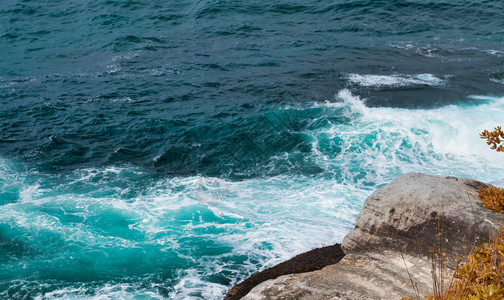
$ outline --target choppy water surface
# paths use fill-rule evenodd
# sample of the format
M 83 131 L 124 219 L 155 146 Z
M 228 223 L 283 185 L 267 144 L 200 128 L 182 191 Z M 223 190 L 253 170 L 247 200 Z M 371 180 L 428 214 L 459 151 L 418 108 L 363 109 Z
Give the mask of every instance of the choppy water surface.
M 352 227 L 365 198 L 377 188 L 408 172 L 464 176 L 490 182 L 504 179 L 502 154 L 492 152 L 479 137 L 479 132 L 504 123 L 504 3 L 497 1 L 292 1 L 272 3 L 261 1 L 48 1 L 10 0 L 0 2 L 0 255 L 0 297 L 16 299 L 108 299 L 221 298 L 231 286 L 254 273 L 310 249 L 339 242 Z

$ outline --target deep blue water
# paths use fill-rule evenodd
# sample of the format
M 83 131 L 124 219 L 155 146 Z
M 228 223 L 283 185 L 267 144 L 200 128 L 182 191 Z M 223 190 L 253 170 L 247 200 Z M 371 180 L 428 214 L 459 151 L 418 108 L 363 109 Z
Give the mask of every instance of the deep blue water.
M 504 180 L 504 159 L 479 140 L 479 132 L 504 123 L 504 2 L 495 0 L 481 1 L 393 1 L 236 1 L 2 0 L 0 10 L 0 297 L 16 299 L 220 299 L 231 286 L 256 272 L 315 247 L 337 243 L 350 230 L 366 197 L 375 189 L 408 172 L 463 176 L 491 182 Z

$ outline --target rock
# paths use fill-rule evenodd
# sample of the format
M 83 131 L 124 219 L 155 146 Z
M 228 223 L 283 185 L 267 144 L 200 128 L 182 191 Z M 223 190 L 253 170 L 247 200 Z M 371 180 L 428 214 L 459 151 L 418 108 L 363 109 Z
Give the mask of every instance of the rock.
M 341 249 L 340 244 L 336 244 L 336 245 L 319 248 L 300 254 L 289 260 L 267 269 L 254 275 L 232 288 L 227 294 L 224 299 L 227 300 L 235 300 L 240 299 L 244 296 L 254 287 L 267 280 L 276 278 L 283 275 L 315 271 L 338 262 L 345 256 Z
M 379 189 L 369 196 L 357 218 L 355 228 L 346 235 L 341 246 L 345 253 L 351 253 L 384 250 L 393 250 L 421 257 L 429 257 L 431 249 L 441 248 L 446 255 L 446 263 L 453 268 L 456 263 L 458 254 L 464 257 L 471 251 L 473 246 L 481 244 L 482 240 L 487 240 L 496 235 L 500 225 L 504 224 L 504 214 L 495 213 L 483 207 L 476 189 L 489 185 L 468 178 L 440 177 L 418 173 L 411 173 L 399 177 L 391 183 Z
M 388 185 L 381 188 L 368 197 L 356 221 L 355 228 L 344 237 L 342 248 L 346 255 L 339 263 L 328 266 L 318 271 L 283 276 L 263 282 L 251 290 L 243 299 L 397 299 L 417 296 L 413 284 L 417 287 L 420 296 L 432 294 L 432 269 L 431 250 L 442 250 L 447 273 L 453 272 L 458 256 L 466 257 L 473 247 L 478 245 L 496 235 L 500 225 L 504 225 L 504 214 L 496 213 L 483 208 L 476 189 L 488 186 L 481 182 L 466 178 L 440 177 L 417 173 L 402 175 Z
M 301 299 L 319 300 L 328 299 L 360 299 L 364 300 L 373 299 L 399 299 L 403 296 L 414 297 L 415 293 L 404 266 L 406 263 L 414 281 L 418 286 L 421 294 L 429 291 L 431 278 L 430 269 L 430 260 L 420 259 L 416 257 L 406 256 L 404 261 L 395 253 L 373 253 L 361 254 L 347 254 L 338 264 L 331 265 L 319 271 L 283 276 L 276 279 L 267 281 L 252 289 L 242 300 L 268 300 Z

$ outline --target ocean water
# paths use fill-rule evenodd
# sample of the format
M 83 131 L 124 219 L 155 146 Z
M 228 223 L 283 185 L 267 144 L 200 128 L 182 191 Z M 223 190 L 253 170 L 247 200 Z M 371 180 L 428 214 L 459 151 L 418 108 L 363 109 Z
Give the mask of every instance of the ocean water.
M 504 156 L 489 149 L 478 133 L 504 123 L 504 2 L 496 0 L 472 1 L 374 0 L 298 1 L 154 0 L 2 0 L 0 10 L 0 299 L 221 299 L 230 287 L 259 271 L 313 248 L 338 243 L 351 228 L 367 196 L 379 187 L 408 172 L 469 177 L 488 182 L 504 182 Z

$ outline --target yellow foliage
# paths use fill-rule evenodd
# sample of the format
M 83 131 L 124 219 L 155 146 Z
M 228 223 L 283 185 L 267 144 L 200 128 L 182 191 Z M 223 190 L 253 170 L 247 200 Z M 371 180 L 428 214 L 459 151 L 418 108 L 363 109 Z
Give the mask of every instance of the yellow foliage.
M 480 132 L 480 138 L 485 139 L 486 139 L 487 144 L 490 145 L 490 148 L 499 152 L 504 152 L 504 147 L 503 145 L 499 145 L 504 138 L 504 133 L 501 129 L 501 126 L 494 127 L 494 131 L 489 132 L 488 130 L 484 130 L 481 134 Z
M 496 187 L 489 187 L 487 188 L 480 188 L 478 191 L 480 197 L 482 202 L 483 202 L 483 206 L 487 208 L 497 212 L 504 213 L 504 189 L 503 189 Z
M 504 299 L 504 232 L 502 226 L 498 235 L 494 238 L 492 243 L 483 243 L 481 247 L 475 249 L 468 257 L 467 263 L 457 267 L 453 276 L 456 280 L 451 283 L 449 288 L 442 297 L 427 296 L 426 299 L 431 300 L 449 300 L 464 299 L 477 300 L 482 299 L 491 300 Z

